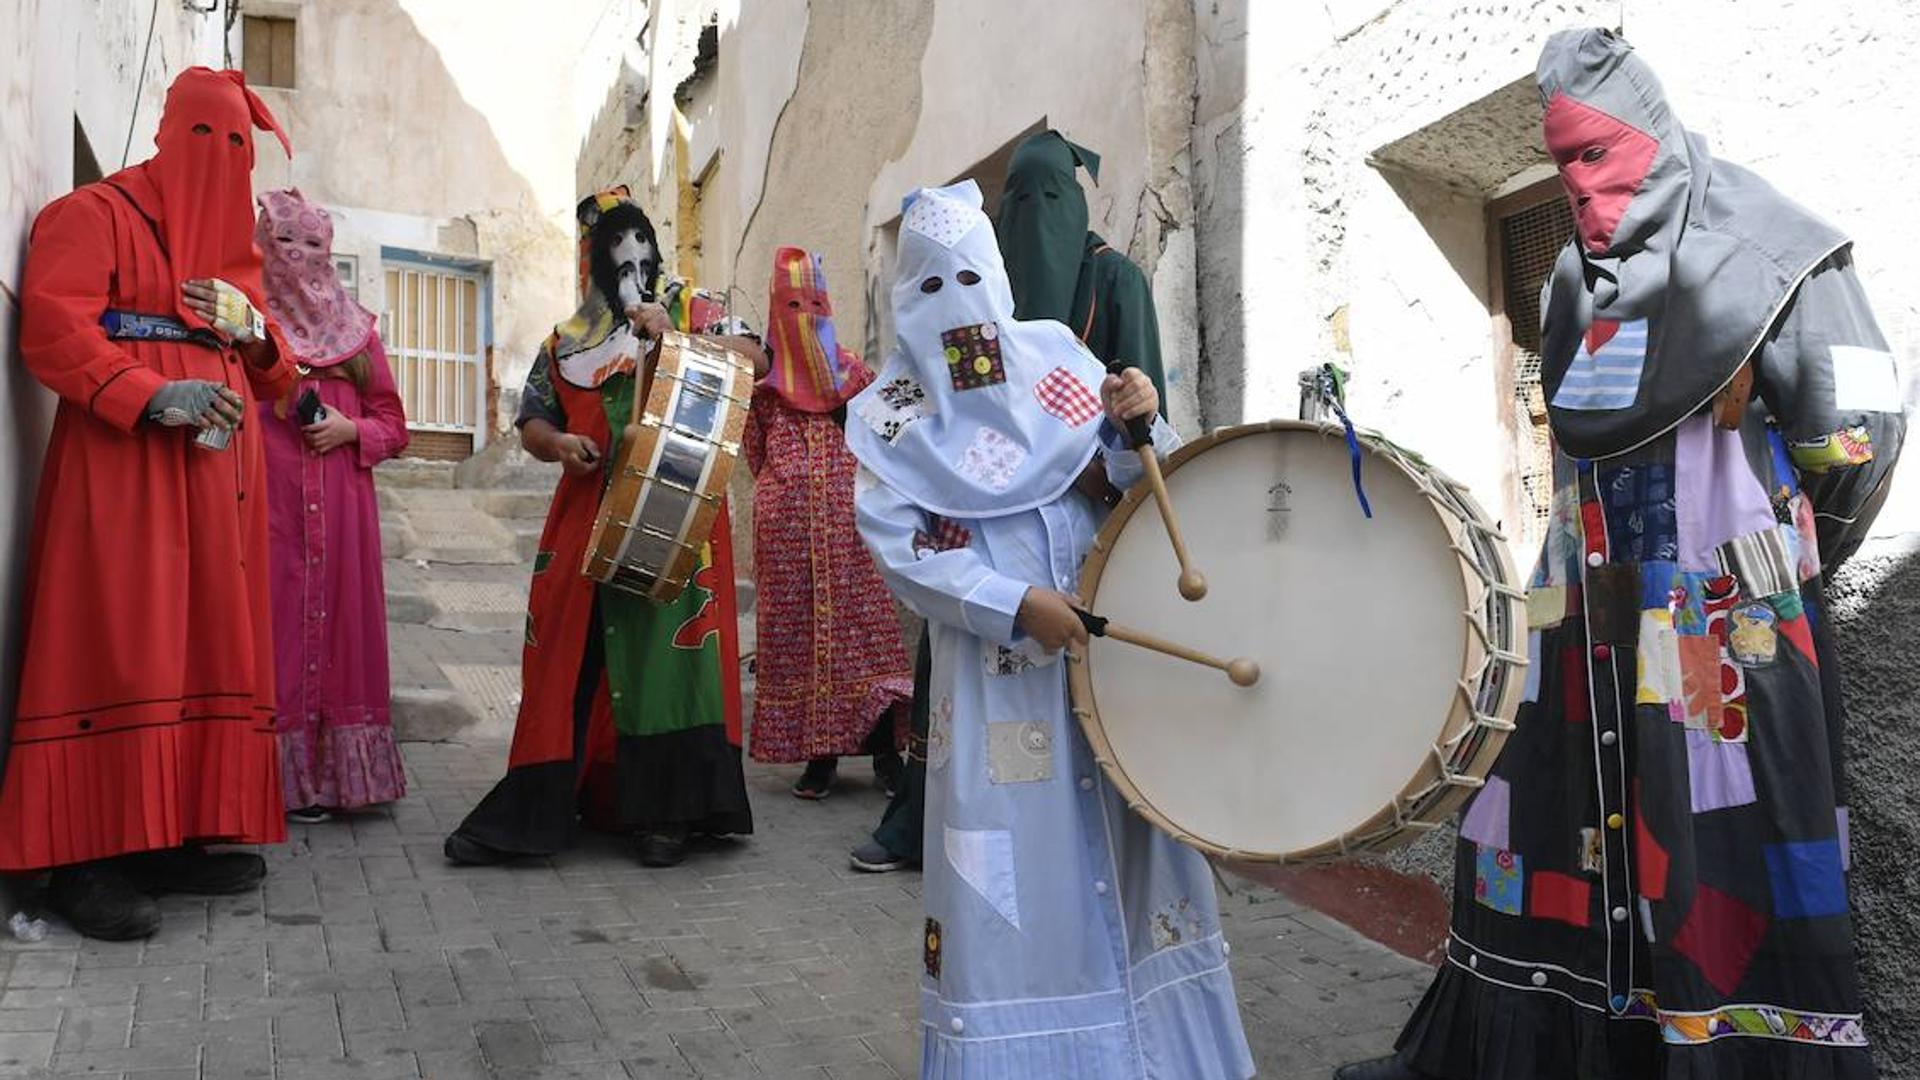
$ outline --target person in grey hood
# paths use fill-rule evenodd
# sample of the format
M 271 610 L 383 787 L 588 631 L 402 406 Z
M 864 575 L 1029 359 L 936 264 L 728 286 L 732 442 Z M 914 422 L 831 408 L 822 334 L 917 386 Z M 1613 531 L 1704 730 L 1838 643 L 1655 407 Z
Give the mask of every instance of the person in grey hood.
M 1553 35 L 1537 67 L 1546 142 L 1573 206 L 1578 232 L 1561 254 L 1543 294 L 1543 380 L 1556 447 L 1553 522 L 1528 595 L 1531 667 L 1516 731 L 1459 824 L 1452 929 L 1439 973 L 1387 1058 L 1338 1069 L 1339 1080 L 1865 1080 L 1872 1076 L 1847 899 L 1848 819 L 1841 762 L 1844 713 L 1822 582 L 1858 546 L 1883 498 L 1906 431 L 1898 374 L 1857 279 L 1847 237 L 1741 168 L 1713 158 L 1704 139 L 1680 126 L 1651 70 L 1617 34 L 1586 29 Z

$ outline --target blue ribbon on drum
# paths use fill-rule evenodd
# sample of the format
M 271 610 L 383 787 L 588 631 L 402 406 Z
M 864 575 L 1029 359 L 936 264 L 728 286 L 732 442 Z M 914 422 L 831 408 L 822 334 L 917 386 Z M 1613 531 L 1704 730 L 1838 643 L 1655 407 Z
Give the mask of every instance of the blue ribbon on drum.
M 1371 519 L 1373 515 L 1363 484 L 1362 473 L 1363 456 L 1356 430 L 1344 407 L 1344 401 L 1347 372 L 1330 362 L 1303 374 L 1302 417 L 1308 417 L 1310 407 L 1317 414 L 1319 407 L 1330 409 L 1342 424 L 1350 457 L 1354 490 L 1359 505 L 1365 517 Z

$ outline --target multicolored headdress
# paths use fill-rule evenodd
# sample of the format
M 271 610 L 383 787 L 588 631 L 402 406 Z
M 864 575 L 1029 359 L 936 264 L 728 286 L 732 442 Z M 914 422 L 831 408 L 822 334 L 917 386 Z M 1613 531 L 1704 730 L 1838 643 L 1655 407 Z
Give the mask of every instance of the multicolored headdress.
M 822 414 L 837 409 L 872 380 L 872 375 L 857 355 L 838 344 L 832 310 L 820 257 L 797 247 L 781 247 L 775 254 L 769 305 L 767 342 L 771 356 L 771 368 L 762 383 L 774 390 L 794 409 Z

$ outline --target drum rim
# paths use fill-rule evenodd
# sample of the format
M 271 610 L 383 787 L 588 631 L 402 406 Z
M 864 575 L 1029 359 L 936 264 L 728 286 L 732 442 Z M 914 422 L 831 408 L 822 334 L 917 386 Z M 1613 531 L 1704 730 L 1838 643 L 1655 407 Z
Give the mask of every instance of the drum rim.
M 1528 633 L 1524 593 L 1510 550 L 1472 494 L 1436 467 L 1421 461 L 1417 470 L 1407 454 L 1376 434 L 1359 435 L 1374 459 L 1388 462 L 1416 484 L 1451 540 L 1466 600 L 1460 680 L 1450 709 L 1436 730 L 1435 753 L 1376 814 L 1345 832 L 1313 846 L 1288 852 L 1251 852 L 1223 845 L 1180 828 L 1169 815 L 1153 804 L 1116 762 L 1113 747 L 1098 719 L 1097 696 L 1087 650 L 1077 645 L 1068 650 L 1068 677 L 1073 712 L 1101 770 L 1134 810 L 1179 841 L 1224 860 L 1253 864 L 1286 864 L 1326 861 L 1356 852 L 1389 850 L 1450 819 L 1481 784 L 1502 749 L 1523 695 L 1526 656 L 1513 647 L 1500 651 L 1474 630 L 1475 613 L 1494 605 L 1504 606 L 1511 644 L 1523 647 Z M 1346 432 L 1340 426 L 1297 420 L 1273 420 L 1216 429 L 1171 453 L 1161 467 L 1169 479 L 1186 463 L 1212 448 L 1237 439 L 1274 432 L 1303 432 L 1343 440 Z M 1152 500 L 1145 484 L 1137 484 L 1108 515 L 1083 563 L 1080 581 L 1081 598 L 1093 603 L 1115 541 L 1141 504 Z M 1494 566 L 1480 568 L 1496 576 L 1505 593 L 1484 579 L 1465 553 L 1472 550 L 1469 523 L 1493 538 Z M 1491 678 L 1497 666 L 1505 680 L 1487 725 L 1480 721 L 1473 706 L 1480 688 L 1469 680 Z M 1482 728 L 1478 748 L 1459 766 L 1441 761 L 1440 747 L 1457 743 Z M 1466 517 L 1441 504 L 1422 475 L 1457 499 Z M 1406 813 L 1417 797 L 1426 799 L 1417 818 Z M 1448 782 L 1449 769 L 1460 781 Z

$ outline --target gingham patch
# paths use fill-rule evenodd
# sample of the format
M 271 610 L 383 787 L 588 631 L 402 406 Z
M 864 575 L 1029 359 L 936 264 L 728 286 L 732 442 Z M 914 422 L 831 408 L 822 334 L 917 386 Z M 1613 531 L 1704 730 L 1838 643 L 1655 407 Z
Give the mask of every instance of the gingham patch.
M 916 530 L 913 539 L 913 549 L 917 559 L 923 559 L 939 553 L 968 547 L 971 540 L 970 530 L 947 518 L 932 516 L 931 531 Z
M 1073 427 L 1077 427 L 1098 416 L 1102 410 L 1101 402 L 1078 378 L 1064 368 L 1055 368 L 1035 385 L 1034 392 L 1043 409 Z

